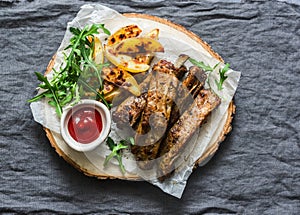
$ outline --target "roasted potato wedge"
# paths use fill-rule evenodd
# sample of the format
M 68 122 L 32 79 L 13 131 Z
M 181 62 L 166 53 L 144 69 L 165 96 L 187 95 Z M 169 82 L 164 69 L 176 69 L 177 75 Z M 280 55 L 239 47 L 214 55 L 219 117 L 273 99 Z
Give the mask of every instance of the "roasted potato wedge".
M 104 52 L 102 44 L 99 38 L 98 37 L 94 37 L 94 43 L 93 58 L 96 64 L 103 64 L 104 62 Z
M 150 65 L 151 62 L 154 57 L 154 55 L 152 54 L 147 54 L 145 55 L 139 55 L 135 57 L 135 60 L 140 64 L 145 64 Z
M 143 36 L 149 38 L 156 40 L 158 40 L 159 33 L 159 29 L 154 29 L 152 30 Z
M 144 37 L 139 38 L 135 38 L 132 34 L 127 38 L 125 37 L 119 38 L 118 42 L 113 43 L 109 41 L 107 46 L 105 46 L 105 55 L 108 60 L 113 64 L 118 67 L 132 73 L 138 73 L 147 71 L 152 60 L 154 56 L 153 52 L 159 51 L 163 51 L 162 45 L 157 41 L 159 33 L 159 29 L 153 29 L 148 33 L 144 35 Z M 114 33 L 115 37 L 131 30 L 131 26 L 127 26 Z
M 148 54 L 145 54 L 136 56 L 135 59 L 139 61 L 138 62 L 150 65 L 151 62 L 154 57 L 154 54 L 152 53 Z M 144 37 L 149 38 L 156 40 L 158 40 L 159 33 L 159 29 L 154 29 L 152 30 L 146 34 L 145 33 Z
M 121 42 L 114 45 L 113 48 L 114 49 L 116 53 L 120 54 L 133 55 L 145 53 L 164 52 L 164 48 L 161 43 L 154 39 L 144 37 L 141 37 L 137 38 L 131 38 L 121 41 Z
M 121 92 L 120 92 L 118 87 L 111 83 L 105 80 L 103 82 L 103 87 L 102 91 L 99 92 L 104 95 L 104 99 L 108 102 L 112 102 L 112 101 L 116 95 L 117 96 L 120 95 Z
M 94 42 L 94 46 L 92 55 L 93 59 L 94 60 L 96 64 L 103 64 L 104 62 L 104 51 L 102 43 L 99 38 L 94 36 L 95 37 L 89 36 L 86 38 L 88 39 L 90 43 Z
M 104 95 L 105 100 L 109 102 L 112 102 L 114 98 L 120 95 L 121 93 L 121 91 L 117 89 L 114 90 Z
M 112 47 L 105 46 L 105 55 L 108 60 L 113 64 L 118 67 L 122 69 L 130 72 L 135 73 L 143 72 L 148 70 L 150 66 L 148 65 L 146 61 L 144 62 L 140 62 L 139 60 L 127 55 L 118 54 L 114 51 Z
M 103 88 L 102 92 L 104 95 L 109 93 L 117 89 L 117 87 L 111 83 L 105 80 L 103 82 Z
M 129 25 L 120 29 L 113 34 L 108 38 L 107 45 L 110 46 L 111 46 L 120 42 L 125 39 L 132 38 L 132 37 L 136 37 L 143 31 L 136 25 Z
M 133 94 L 133 95 L 138 96 L 141 94 L 140 91 L 138 83 L 136 81 L 133 76 L 124 70 L 120 68 L 116 67 L 114 68 L 104 67 L 102 70 L 102 75 L 104 79 L 105 80 L 115 85 L 115 86 L 123 88 L 127 90 Z

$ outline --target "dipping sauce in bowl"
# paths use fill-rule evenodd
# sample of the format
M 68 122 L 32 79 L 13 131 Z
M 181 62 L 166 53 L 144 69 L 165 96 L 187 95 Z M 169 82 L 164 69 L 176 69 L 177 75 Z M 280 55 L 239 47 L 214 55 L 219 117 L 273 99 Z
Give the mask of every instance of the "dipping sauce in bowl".
M 95 140 L 99 137 L 102 130 L 102 119 L 100 113 L 96 110 L 92 108 L 83 108 L 78 110 L 74 113 L 72 115 L 68 122 L 68 129 L 70 134 L 73 139 L 81 143 L 86 144 L 91 142 Z
M 72 148 L 78 151 L 90 151 L 94 149 L 102 143 L 107 137 L 110 131 L 111 123 L 111 117 L 110 113 L 108 109 L 105 105 L 100 102 L 93 100 L 89 100 L 85 99 L 87 100 L 82 100 L 77 104 L 72 107 L 69 107 L 66 111 L 65 109 L 61 118 L 61 134 L 66 143 Z

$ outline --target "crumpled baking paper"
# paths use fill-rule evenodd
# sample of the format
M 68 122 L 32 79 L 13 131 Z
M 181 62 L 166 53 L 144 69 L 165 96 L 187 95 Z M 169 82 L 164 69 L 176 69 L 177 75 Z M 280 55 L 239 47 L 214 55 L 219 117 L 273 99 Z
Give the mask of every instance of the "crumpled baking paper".
M 222 100 L 221 105 L 216 109 L 212 113 L 205 124 L 196 133 L 180 156 L 176 164 L 177 168 L 173 176 L 163 182 L 159 182 L 156 178 L 156 170 L 143 171 L 138 168 L 133 157 L 129 152 L 125 153 L 123 160 L 127 173 L 123 176 L 118 167 L 118 163 L 114 160 L 104 169 L 103 164 L 105 158 L 110 152 L 107 146 L 103 144 L 93 151 L 83 153 L 74 151 L 67 146 L 60 135 L 60 120 L 57 116 L 54 108 L 48 105 L 46 99 L 35 102 L 30 105 L 35 121 L 47 128 L 50 129 L 57 144 L 66 154 L 74 159 L 77 163 L 95 174 L 103 173 L 112 176 L 130 179 L 138 177 L 142 178 L 157 186 L 165 192 L 178 198 L 181 198 L 189 176 L 197 159 L 201 157 L 206 150 L 215 143 L 226 121 L 227 110 L 237 88 L 241 72 L 237 72 L 230 69 L 226 74 L 228 77 L 223 85 L 224 89 L 220 91 L 217 88 L 214 80 L 219 80 L 218 69 L 224 67 L 224 63 L 220 63 L 216 69 L 210 75 L 210 83 L 213 91 L 217 93 Z M 165 49 L 165 53 L 157 53 L 154 62 L 156 62 L 160 59 L 165 59 L 174 63 L 177 58 L 180 54 L 186 54 L 199 61 L 203 61 L 213 67 L 220 61 L 212 57 L 210 53 L 194 40 L 182 32 L 175 29 L 167 25 L 150 20 L 138 18 L 127 18 L 115 11 L 100 4 L 89 4 L 83 6 L 72 22 L 68 23 L 67 30 L 57 53 L 54 66 L 57 71 L 63 62 L 63 53 L 72 35 L 68 30 L 70 26 L 82 28 L 87 25 L 95 23 L 104 23 L 106 27 L 113 33 L 120 28 L 130 24 L 136 24 L 146 33 L 155 28 L 160 28 L 159 40 L 163 45 Z M 113 123 L 110 135 L 114 140 L 120 139 L 119 131 Z M 107 34 L 99 33 L 98 37 L 103 41 L 107 38 Z M 52 78 L 52 72 L 47 75 L 48 80 Z M 191 64 L 187 62 L 185 66 L 191 66 Z M 202 164 L 208 161 L 206 159 Z

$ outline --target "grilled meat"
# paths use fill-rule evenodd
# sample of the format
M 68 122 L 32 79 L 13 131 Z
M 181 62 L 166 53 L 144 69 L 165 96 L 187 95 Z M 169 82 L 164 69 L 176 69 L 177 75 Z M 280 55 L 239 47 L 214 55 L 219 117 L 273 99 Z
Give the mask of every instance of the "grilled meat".
M 113 113 L 112 115 L 114 120 L 119 128 L 125 127 L 129 125 L 133 128 L 136 122 L 136 121 L 140 116 L 146 104 L 146 100 L 145 98 L 147 94 L 148 87 L 151 79 L 151 75 L 150 73 L 139 86 L 140 89 L 142 94 L 138 97 L 136 97 L 132 95 L 130 96 L 121 103 Z
M 207 77 L 204 71 L 196 67 L 191 67 L 189 73 L 181 84 L 178 79 L 183 77 L 186 72 L 186 67 L 182 66 L 177 69 L 172 63 L 162 60 L 153 66 L 153 70 L 140 85 L 142 95 L 137 97 L 133 96 L 128 97 L 123 103 L 118 106 L 117 110 L 113 113 L 113 117 L 119 127 L 129 125 L 135 129 L 137 133 L 135 136 L 135 145 L 131 146 L 131 151 L 134 155 L 140 168 L 144 169 L 148 169 L 152 167 L 157 157 L 163 157 L 159 164 L 159 174 L 163 176 L 159 179 L 164 179 L 173 169 L 174 162 L 178 156 L 179 152 L 183 149 L 190 138 L 199 127 L 207 116 L 221 101 L 215 94 L 208 90 L 203 90 L 204 84 Z M 182 117 L 179 113 L 183 113 Z
M 175 68 L 180 68 L 183 64 L 184 66 L 184 64 L 190 57 L 188 55 L 183 54 L 179 55 L 179 56 L 174 64 Z
M 186 109 L 194 100 L 194 99 L 198 94 L 200 90 L 204 87 L 205 81 L 207 77 L 204 71 L 201 69 L 197 67 L 194 66 L 189 69 L 189 72 L 187 76 L 179 86 L 178 92 L 178 96 L 175 102 L 174 102 L 172 110 L 170 119 L 169 126 L 170 127 L 177 121 L 180 116 L 180 113 L 183 113 Z
M 156 158 L 159 149 L 160 143 L 165 132 L 171 115 L 171 111 L 173 103 L 176 97 L 176 89 L 179 83 L 179 81 L 175 75 L 176 69 L 173 64 L 164 60 L 160 60 L 157 64 L 153 66 L 152 75 L 147 96 L 147 103 L 136 131 L 137 131 L 135 138 L 135 145 L 131 149 L 137 160 L 143 162 L 138 162 L 139 166 L 145 170 L 153 166 L 150 161 Z
M 146 106 L 147 102 L 147 91 L 140 96 L 135 98 L 131 104 L 130 105 L 130 110 L 129 108 L 128 114 L 130 126 L 134 128 L 140 118 L 141 115 Z
M 187 68 L 183 65 L 181 66 L 178 68 L 177 68 L 173 71 L 175 76 L 176 76 L 177 79 L 181 80 L 187 72 Z
M 120 104 L 114 112 L 113 114 L 113 118 L 119 128 L 128 126 L 128 125 L 134 128 L 136 127 L 136 124 L 142 113 L 146 105 L 146 99 L 148 95 L 148 94 L 144 92 L 147 92 L 149 84 L 151 77 L 151 73 L 150 73 L 139 86 L 142 94 L 138 97 L 132 96 L 129 97 Z M 178 69 L 172 70 L 175 76 L 179 79 L 180 79 L 184 76 L 187 71 L 186 67 L 182 65 L 178 65 L 180 66 Z
M 201 90 L 197 97 L 195 99 L 193 103 L 183 114 L 168 132 L 165 140 L 163 146 L 160 151 L 161 160 L 159 164 L 158 175 L 163 177 L 159 179 L 162 180 L 171 173 L 174 169 L 174 163 L 180 152 L 186 145 L 188 141 L 197 129 L 203 122 L 213 109 L 217 107 L 220 103 L 220 98 L 211 91 L 209 90 Z

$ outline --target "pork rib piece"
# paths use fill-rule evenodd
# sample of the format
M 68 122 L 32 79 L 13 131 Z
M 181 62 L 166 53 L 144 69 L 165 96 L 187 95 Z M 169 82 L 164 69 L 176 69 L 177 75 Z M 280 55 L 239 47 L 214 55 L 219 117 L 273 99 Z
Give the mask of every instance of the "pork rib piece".
M 177 88 L 179 81 L 175 74 L 176 70 L 173 64 L 165 60 L 160 60 L 157 64 L 153 66 L 152 75 L 148 90 L 146 106 L 142 114 L 141 119 L 137 128 L 135 138 L 135 145 L 131 147 L 131 152 L 134 154 L 140 168 L 144 169 L 148 169 L 152 167 L 153 163 L 150 161 L 155 159 L 158 153 L 160 143 L 167 129 L 171 113 L 173 102 L 177 95 Z
M 113 120 L 118 124 L 116 125 L 120 128 L 130 126 L 130 127 L 135 128 L 140 117 L 147 103 L 147 98 L 148 94 L 147 93 L 152 73 L 150 73 L 146 78 L 139 86 L 139 87 L 141 91 L 142 95 L 137 97 L 133 96 L 130 96 L 121 103 L 113 113 Z M 173 71 L 175 76 L 179 79 L 180 79 L 184 76 L 187 71 L 186 67 L 182 65 L 178 68 L 177 68 Z
M 221 101 L 219 97 L 209 90 L 201 90 L 191 106 L 189 107 L 172 127 L 169 131 L 163 145 L 160 152 L 161 159 L 159 164 L 158 173 L 160 180 L 163 180 L 175 170 L 174 163 L 180 152 L 186 145 L 188 141 L 203 122 L 208 115 L 219 105 Z
M 151 73 L 150 73 L 139 86 L 141 92 L 141 96 L 137 97 L 136 97 L 132 95 L 130 96 L 121 103 L 113 113 L 112 115 L 113 119 L 117 124 L 119 128 L 125 127 L 129 125 L 134 128 L 134 126 L 141 114 L 146 105 L 146 101 L 145 97 L 147 94 L 148 88 L 151 78 Z
M 193 102 L 195 97 L 197 96 L 201 89 L 203 89 L 207 76 L 205 72 L 206 71 L 204 71 L 198 67 L 194 66 L 190 67 L 189 72 L 187 76 L 179 86 L 178 93 L 176 100 L 173 105 L 169 124 L 169 128 L 177 121 L 180 116 Z

